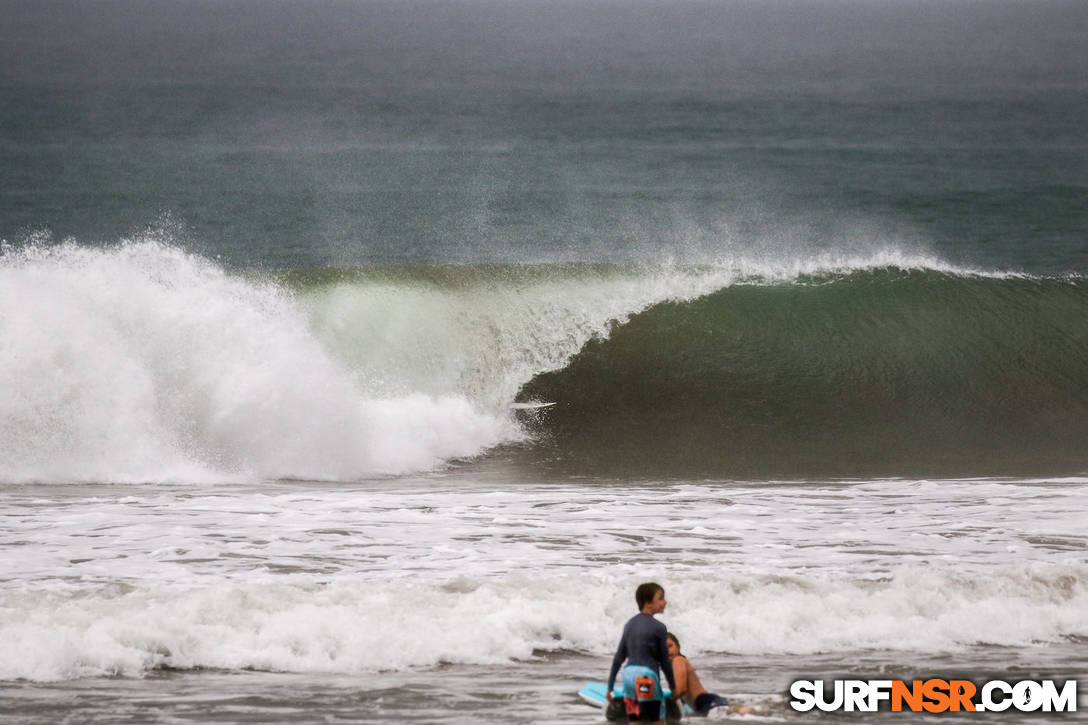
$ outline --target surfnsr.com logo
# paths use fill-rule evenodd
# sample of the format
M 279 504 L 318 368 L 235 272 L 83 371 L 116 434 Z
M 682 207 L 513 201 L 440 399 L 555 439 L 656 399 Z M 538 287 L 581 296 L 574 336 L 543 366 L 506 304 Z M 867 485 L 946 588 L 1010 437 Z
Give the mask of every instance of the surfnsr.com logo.
M 960 712 L 1000 712 L 1010 710 L 1025 712 L 1075 712 L 1077 708 L 1077 681 L 1068 680 L 1059 684 L 1053 680 L 1025 680 L 1012 683 L 1000 680 L 991 680 L 978 685 L 968 680 L 934 679 L 923 680 L 834 680 L 826 683 L 822 680 L 796 680 L 790 687 L 790 705 L 795 711 L 806 712 L 816 709 L 823 711 L 870 712 L 881 710 L 938 713 L 951 711 Z

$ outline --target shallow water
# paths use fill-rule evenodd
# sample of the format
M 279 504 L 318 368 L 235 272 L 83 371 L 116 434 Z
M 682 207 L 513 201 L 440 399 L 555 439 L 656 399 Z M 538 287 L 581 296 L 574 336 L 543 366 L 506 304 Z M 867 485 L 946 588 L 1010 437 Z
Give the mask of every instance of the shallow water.
M 601 657 L 564 653 L 500 666 L 447 666 L 421 671 L 344 675 L 218 671 L 158 672 L 139 679 L 121 678 L 82 680 L 50 684 L 9 683 L 2 688 L 5 722 L 187 723 L 350 722 L 552 723 L 605 722 L 603 717 L 572 694 L 590 677 L 600 678 Z M 975 646 L 959 653 L 890 658 L 880 651 L 843 652 L 804 656 L 702 656 L 696 661 L 703 680 L 735 701 L 756 707 L 753 716 L 728 718 L 740 722 L 777 722 L 840 721 L 843 715 L 796 713 L 788 708 L 786 691 L 792 679 L 834 675 L 885 677 L 966 674 L 978 679 L 1076 678 L 1083 683 L 1088 674 L 1082 642 L 1018 648 Z M 884 713 L 864 715 L 866 721 L 938 720 L 936 716 Z M 940 722 L 975 722 L 978 715 L 943 713 Z M 1059 715 L 1061 721 L 1084 721 L 1082 713 Z M 1056 716 L 1019 716 L 1029 721 L 1052 721 Z M 1088 704 L 1082 693 L 1079 710 Z
M 1014 678 L 1083 677 L 1088 669 L 1083 653 L 1088 594 L 1083 583 L 1088 548 L 1077 506 L 1088 484 L 1084 479 L 758 482 L 587 480 L 522 483 L 470 468 L 442 475 L 348 484 L 282 482 L 256 486 L 8 486 L 1 500 L 7 577 L 2 581 L 4 708 L 13 720 L 261 722 L 265 721 L 498 722 L 590 720 L 594 714 L 573 695 L 584 681 L 603 679 L 621 625 L 634 609 L 630 591 L 648 577 L 664 583 L 671 605 L 662 617 L 713 690 L 756 705 L 768 719 L 792 719 L 784 696 L 792 678 L 957 676 Z

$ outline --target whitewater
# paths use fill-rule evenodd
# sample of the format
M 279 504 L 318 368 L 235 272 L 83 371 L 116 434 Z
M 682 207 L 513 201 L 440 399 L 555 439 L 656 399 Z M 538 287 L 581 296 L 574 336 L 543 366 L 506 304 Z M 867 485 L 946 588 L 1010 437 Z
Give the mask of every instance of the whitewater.
M 203 715 L 228 713 L 238 673 L 269 673 L 263 687 L 300 687 L 304 693 L 286 702 L 306 702 L 320 678 L 342 698 L 363 683 L 397 683 L 391 700 L 364 703 L 372 721 L 419 717 L 398 710 L 396 702 L 424 685 L 422 701 L 441 711 L 475 690 L 447 693 L 442 683 L 507 674 L 488 686 L 508 697 L 537 688 L 553 700 L 539 714 L 570 722 L 590 713 L 568 696 L 581 680 L 602 678 L 617 632 L 632 611 L 631 590 L 646 577 L 665 582 L 672 604 L 664 619 L 710 676 L 773 719 L 789 718 L 782 698 L 789 673 L 814 670 L 921 674 L 936 666 L 1007 676 L 1023 669 L 1083 677 L 1082 641 L 1088 628 L 1083 531 L 1077 505 L 1088 489 L 1085 479 L 1020 481 L 718 482 L 661 483 L 622 481 L 516 483 L 492 470 L 436 474 L 348 486 L 320 484 L 102 486 L 81 484 L 7 487 L 3 490 L 5 572 L 0 589 L 0 678 L 37 684 L 29 703 L 42 712 L 65 713 L 64 687 L 86 687 L 100 677 L 137 679 L 146 701 L 200 682 L 224 695 L 202 699 Z M 250 701 L 237 717 L 270 718 L 276 698 L 267 693 Z M 463 721 L 508 721 L 509 713 L 486 709 L 465 714 Z M 88 694 L 104 708 L 107 691 Z M 530 700 L 518 712 L 537 713 Z

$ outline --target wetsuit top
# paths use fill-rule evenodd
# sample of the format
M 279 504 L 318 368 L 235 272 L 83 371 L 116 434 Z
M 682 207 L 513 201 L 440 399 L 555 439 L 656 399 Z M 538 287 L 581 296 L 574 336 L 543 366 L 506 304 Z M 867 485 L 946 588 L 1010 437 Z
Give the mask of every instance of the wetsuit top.
M 665 625 L 649 614 L 639 613 L 630 619 L 626 624 L 614 657 L 608 680 L 608 687 L 611 688 L 625 659 L 629 664 L 645 666 L 655 671 L 663 670 L 671 690 L 675 691 L 675 680 L 671 661 L 667 654 L 666 638 L 667 630 Z

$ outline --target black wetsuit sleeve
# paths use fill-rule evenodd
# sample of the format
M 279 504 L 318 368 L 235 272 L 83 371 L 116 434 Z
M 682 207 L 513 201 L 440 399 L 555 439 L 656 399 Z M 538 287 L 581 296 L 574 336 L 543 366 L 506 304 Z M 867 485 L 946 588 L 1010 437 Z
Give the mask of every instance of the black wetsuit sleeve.
M 613 660 L 608 678 L 606 684 L 610 692 L 614 686 L 615 678 L 624 662 L 628 658 L 627 645 L 627 631 L 630 623 L 625 627 L 615 654 Z
M 675 693 L 676 687 L 674 673 L 671 659 L 668 655 L 667 642 L 666 637 L 667 631 L 665 627 L 662 627 L 658 639 L 658 645 L 660 649 L 661 656 L 660 660 L 662 669 L 669 685 L 671 691 Z

